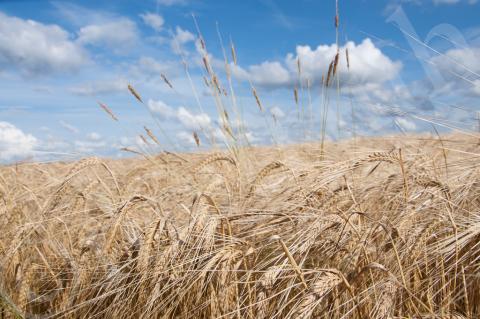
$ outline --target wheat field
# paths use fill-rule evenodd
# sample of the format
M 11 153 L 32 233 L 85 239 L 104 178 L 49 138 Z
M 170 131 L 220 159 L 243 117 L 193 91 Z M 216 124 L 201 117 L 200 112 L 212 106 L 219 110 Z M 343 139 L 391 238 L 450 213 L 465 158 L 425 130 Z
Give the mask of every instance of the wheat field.
M 20 164 L 0 167 L 0 318 L 478 318 L 480 314 L 480 191 L 479 138 L 463 134 L 450 134 L 442 137 L 421 135 L 364 138 L 352 141 L 317 143 L 275 147 L 240 147 L 232 151 L 182 154 L 166 153 L 146 158 L 118 160 L 91 158 L 72 163 Z

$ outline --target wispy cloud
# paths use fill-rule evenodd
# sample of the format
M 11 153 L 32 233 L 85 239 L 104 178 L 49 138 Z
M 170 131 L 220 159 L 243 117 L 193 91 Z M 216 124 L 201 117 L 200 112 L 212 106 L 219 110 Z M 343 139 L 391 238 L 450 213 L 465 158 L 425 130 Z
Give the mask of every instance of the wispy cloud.
M 161 15 L 154 13 L 148 12 L 146 13 L 140 15 L 140 16 L 145 24 L 149 26 L 157 32 L 162 31 L 165 22 L 163 17 Z
M 59 122 L 60 126 L 70 132 L 75 134 L 79 133 L 79 129 L 73 125 L 63 120 L 60 120 Z
M 171 45 L 172 50 L 176 53 L 178 54 L 182 53 L 185 54 L 186 52 L 184 49 L 184 45 L 195 40 L 195 38 L 194 34 L 187 30 L 182 29 L 181 27 L 177 26 L 175 30 L 175 32 L 172 36 Z
M 279 25 L 287 29 L 293 29 L 296 25 L 293 21 L 291 17 L 290 17 L 282 11 L 280 7 L 276 4 L 274 0 L 261 0 L 261 4 L 262 3 L 270 10 L 273 20 Z
M 121 78 L 116 78 L 112 79 L 106 79 L 99 81 L 97 81 L 86 83 L 69 88 L 68 91 L 74 94 L 84 96 L 93 96 L 102 95 L 121 92 L 126 90 L 128 83 L 127 79 Z

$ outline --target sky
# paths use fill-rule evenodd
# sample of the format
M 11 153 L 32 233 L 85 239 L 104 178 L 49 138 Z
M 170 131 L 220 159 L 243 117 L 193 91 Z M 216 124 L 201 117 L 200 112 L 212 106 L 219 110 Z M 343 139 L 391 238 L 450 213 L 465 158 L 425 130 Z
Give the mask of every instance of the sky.
M 128 155 L 122 148 L 152 154 L 162 150 L 193 151 L 197 149 L 194 133 L 199 137 L 200 149 L 224 146 L 233 141 L 225 125 L 225 116 L 218 114 L 219 102 L 227 110 L 231 129 L 240 143 L 254 145 L 291 143 L 320 140 L 322 132 L 322 116 L 327 108 L 325 133 L 326 139 L 337 140 L 360 136 L 433 132 L 433 126 L 442 133 L 456 128 L 468 133 L 478 130 L 480 109 L 480 3 L 475 0 L 378 0 L 338 1 L 339 27 L 334 26 L 336 4 L 334 0 L 244 0 L 240 1 L 184 0 L 96 0 L 0 0 L 0 162 L 69 160 L 87 156 L 123 157 Z M 211 83 L 207 86 L 203 57 L 207 58 L 222 90 L 220 97 Z M 321 86 L 338 51 L 339 56 L 336 75 L 329 87 Z M 107 105 L 119 121 L 113 120 L 98 104 Z M 142 104 L 128 90 L 129 83 L 142 98 Z M 252 92 L 254 87 L 261 104 L 261 111 Z M 157 142 L 148 136 L 145 126 L 155 135 Z M 235 60 L 230 52 L 233 45 L 235 49 Z

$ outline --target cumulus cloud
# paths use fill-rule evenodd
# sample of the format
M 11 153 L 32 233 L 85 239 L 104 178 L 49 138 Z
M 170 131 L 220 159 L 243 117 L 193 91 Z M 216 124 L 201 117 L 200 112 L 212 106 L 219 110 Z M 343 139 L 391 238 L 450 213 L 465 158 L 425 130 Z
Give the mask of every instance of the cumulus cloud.
M 293 78 L 291 74 L 280 62 L 276 61 L 272 62 L 270 61 L 266 61 L 258 65 L 249 66 L 247 71 L 240 68 L 240 67 L 233 65 L 232 67 L 234 75 L 238 78 L 242 80 L 246 80 L 250 79 L 254 84 L 261 86 L 267 87 L 271 87 L 282 86 L 290 84 Z
M 156 31 L 158 32 L 162 30 L 164 23 L 164 18 L 160 15 L 154 13 L 148 12 L 149 13 L 141 14 L 140 16 L 145 24 L 146 24 Z
M 177 109 L 175 109 L 160 100 L 149 100 L 147 103 L 148 108 L 155 114 L 159 116 L 164 119 L 174 119 L 181 123 L 185 128 L 193 130 L 198 130 L 208 128 L 211 126 L 212 121 L 208 114 L 204 113 L 195 114 L 186 108 L 182 106 Z
M 32 155 L 33 151 L 39 141 L 33 136 L 25 133 L 21 130 L 16 127 L 12 124 L 7 122 L 1 121 L 0 124 L 0 161 L 8 161 L 18 159 Z
M 148 108 L 157 116 L 165 120 L 173 121 L 180 125 L 185 132 L 191 132 L 187 134 L 178 133 L 178 137 L 184 142 L 188 141 L 191 137 L 187 137 L 193 131 L 202 132 L 208 135 L 208 137 L 218 141 L 223 141 L 226 137 L 220 128 L 215 127 L 214 123 L 209 115 L 205 113 L 196 113 L 182 106 L 174 108 L 159 100 L 149 100 L 147 104 Z
M 170 119 L 175 117 L 176 113 L 174 109 L 162 101 L 160 100 L 153 100 L 149 99 L 147 103 L 149 110 L 163 119 Z
M 16 17 L 8 16 L 0 11 L 0 64 L 14 66 L 29 75 L 36 75 L 54 72 L 61 72 L 77 70 L 89 61 L 87 53 L 79 44 L 72 41 L 68 32 L 57 25 L 47 25 L 31 20 L 26 20 Z
M 190 147 L 196 145 L 195 139 L 194 138 L 191 132 L 183 131 L 181 131 L 176 134 L 176 138 L 182 143 L 180 144 L 185 144 Z
M 173 51 L 178 54 L 182 53 L 186 53 L 184 49 L 184 45 L 195 40 L 195 37 L 190 31 L 182 29 L 181 27 L 177 26 L 175 32 L 171 41 L 171 46 Z
M 297 80 L 297 62 L 300 58 L 302 76 L 317 84 L 328 71 L 328 66 L 335 57 L 337 51 L 336 44 L 330 45 L 319 45 L 316 49 L 309 46 L 296 46 L 296 53 L 289 53 L 281 64 L 279 61 L 271 62 L 269 61 L 256 65 L 249 66 L 246 70 L 238 67 L 233 67 L 233 73 L 237 78 L 242 79 L 248 78 L 255 84 L 266 87 L 291 87 Z M 339 60 L 338 68 L 341 75 L 342 84 L 354 86 L 363 85 L 370 83 L 383 83 L 396 77 L 403 66 L 400 61 L 393 61 L 378 48 L 374 44 L 368 37 L 358 44 L 350 41 L 344 46 L 340 48 L 341 56 Z M 347 69 L 345 54 L 347 48 L 349 52 L 350 69 Z
M 97 24 L 90 24 L 79 29 L 77 42 L 83 45 L 105 46 L 118 51 L 131 47 L 137 40 L 138 34 L 135 23 L 129 19 L 125 18 L 115 20 Z
M 177 119 L 187 128 L 193 130 L 200 130 L 205 128 L 209 128 L 211 124 L 211 119 L 206 113 L 194 114 L 185 108 L 184 107 L 180 107 L 177 112 Z

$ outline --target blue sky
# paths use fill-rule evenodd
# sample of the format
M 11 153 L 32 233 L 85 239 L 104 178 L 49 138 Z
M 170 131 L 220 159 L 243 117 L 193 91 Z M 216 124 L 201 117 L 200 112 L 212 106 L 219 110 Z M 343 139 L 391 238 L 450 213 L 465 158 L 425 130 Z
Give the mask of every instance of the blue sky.
M 224 145 L 228 140 L 211 91 L 204 83 L 202 56 L 207 56 L 223 87 L 229 91 L 219 31 L 226 51 L 236 103 L 234 108 L 231 92 L 221 98 L 229 112 L 241 114 L 243 126 L 232 120 L 231 126 L 236 132 L 241 126 L 245 142 L 252 144 L 287 143 L 320 139 L 320 116 L 325 96 L 329 97 L 329 109 L 326 134 L 329 139 L 351 138 L 354 129 L 357 135 L 397 134 L 432 131 L 431 121 L 443 132 L 452 127 L 474 132 L 480 94 L 480 3 L 473 0 L 443 0 L 339 1 L 339 70 L 335 85 L 340 89 L 321 89 L 321 80 L 337 51 L 334 23 L 335 1 L 302 0 L 298 1 L 273 0 L 218 1 L 196 0 L 94 1 L 0 0 L 0 161 L 9 162 L 26 159 L 45 160 L 69 159 L 94 155 L 119 157 L 127 155 L 120 151 L 122 146 L 152 154 L 163 149 L 187 151 L 196 149 L 193 132 L 199 135 L 202 148 Z M 96 103 L 105 102 L 120 120 L 115 123 Z M 308 116 L 301 117 L 294 100 L 293 88 L 298 86 L 299 102 Z M 141 94 L 145 104 L 139 104 L 126 88 L 129 83 Z M 149 127 L 162 143 L 159 147 L 149 140 L 143 126 Z M 193 14 L 207 45 L 207 52 L 201 48 Z M 250 87 L 255 87 L 265 110 L 259 111 Z M 232 63 L 230 41 L 235 44 L 238 64 Z M 162 80 L 163 73 L 173 85 L 173 90 Z M 298 58 L 303 69 L 299 78 L 297 69 Z M 350 68 L 346 62 L 346 48 L 349 52 Z M 183 62 L 188 66 L 189 80 Z M 147 137 L 147 145 L 139 135 Z

